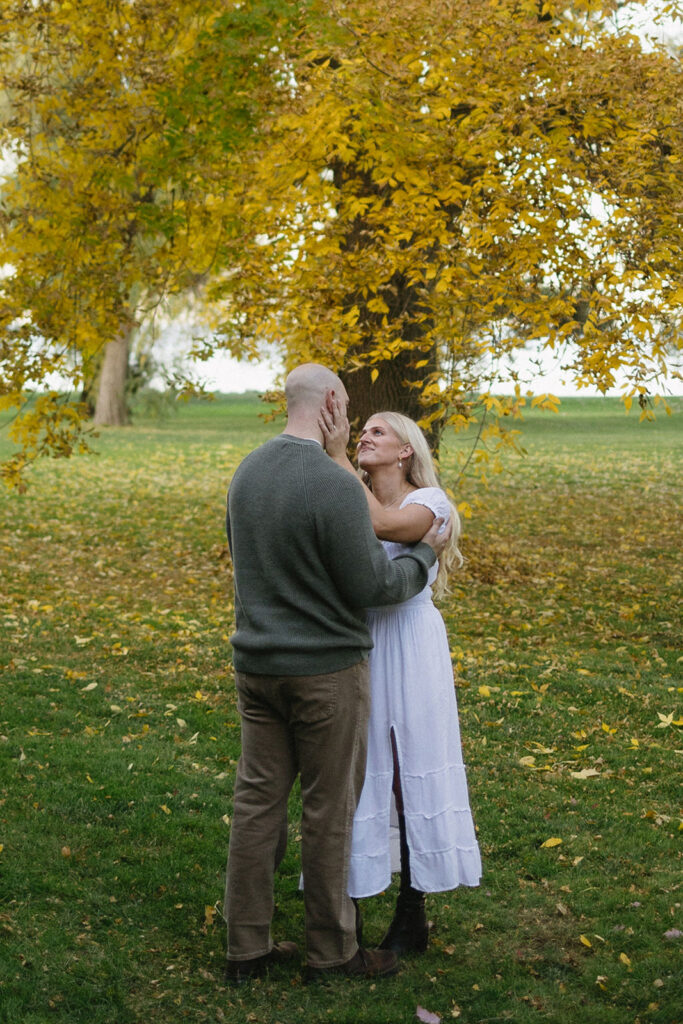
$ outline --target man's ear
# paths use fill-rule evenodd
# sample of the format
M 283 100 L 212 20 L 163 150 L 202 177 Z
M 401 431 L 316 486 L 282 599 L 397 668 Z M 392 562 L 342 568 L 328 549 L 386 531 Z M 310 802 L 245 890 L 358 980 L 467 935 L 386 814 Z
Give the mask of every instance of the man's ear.
M 336 395 L 334 388 L 331 388 L 327 390 L 325 397 L 325 406 L 332 415 L 334 412 L 334 402 Z

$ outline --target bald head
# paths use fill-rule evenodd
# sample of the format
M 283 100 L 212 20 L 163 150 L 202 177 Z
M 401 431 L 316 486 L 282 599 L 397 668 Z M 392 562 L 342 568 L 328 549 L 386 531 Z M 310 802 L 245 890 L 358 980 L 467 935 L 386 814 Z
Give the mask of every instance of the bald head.
M 342 382 L 336 374 L 328 368 L 316 363 L 307 363 L 296 367 L 287 377 L 285 383 L 285 392 L 289 414 L 300 412 L 313 407 L 316 412 L 330 390 L 340 394 L 345 392 Z
M 343 401 L 348 402 L 346 390 L 340 378 L 328 368 L 316 363 L 307 363 L 299 366 L 290 372 L 285 381 L 285 392 L 287 403 L 288 422 L 284 432 L 305 437 L 323 438 L 319 427 L 320 410 L 330 396 L 339 398 Z

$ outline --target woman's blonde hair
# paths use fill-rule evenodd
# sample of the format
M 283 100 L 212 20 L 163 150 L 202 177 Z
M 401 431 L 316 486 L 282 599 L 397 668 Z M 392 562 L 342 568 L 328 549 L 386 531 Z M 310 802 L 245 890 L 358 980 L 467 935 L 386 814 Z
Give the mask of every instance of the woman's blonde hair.
M 418 488 L 435 487 L 442 489 L 427 441 L 421 429 L 416 422 L 403 414 L 390 411 L 373 413 L 373 416 L 384 420 L 402 444 L 409 444 L 413 450 L 413 454 L 403 461 L 405 475 L 407 482 Z M 434 586 L 435 594 L 439 596 L 447 592 L 449 574 L 452 568 L 462 566 L 464 560 L 457 544 L 461 533 L 461 521 L 455 505 L 448 499 L 453 527 L 450 539 L 446 548 L 440 556 L 438 573 Z M 366 472 L 361 475 L 365 483 L 371 488 L 370 478 Z

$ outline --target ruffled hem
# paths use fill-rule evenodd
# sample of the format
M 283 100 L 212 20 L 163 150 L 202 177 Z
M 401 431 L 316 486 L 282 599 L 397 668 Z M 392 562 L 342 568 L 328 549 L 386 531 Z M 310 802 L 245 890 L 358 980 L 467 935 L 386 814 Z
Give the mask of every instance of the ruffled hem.
M 411 853 L 411 885 L 422 892 L 445 892 L 461 887 L 475 887 L 480 884 L 482 869 L 479 849 L 476 843 L 473 847 L 455 848 L 437 853 Z M 392 868 L 387 848 L 376 856 L 368 855 L 351 857 L 348 890 L 349 895 L 355 898 L 363 898 L 372 896 L 387 889 L 391 883 Z

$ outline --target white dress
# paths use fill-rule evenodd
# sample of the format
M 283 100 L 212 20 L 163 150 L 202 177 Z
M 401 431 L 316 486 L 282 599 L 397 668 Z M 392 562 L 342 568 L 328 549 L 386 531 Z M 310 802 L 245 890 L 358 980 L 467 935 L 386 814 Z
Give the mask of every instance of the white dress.
M 455 690 L 447 634 L 442 617 L 431 601 L 431 586 L 438 572 L 433 566 L 424 591 L 402 604 L 368 610 L 367 619 L 374 645 L 370 654 L 371 708 L 366 779 L 354 820 L 348 892 L 358 898 L 373 895 L 389 887 L 392 871 L 399 868 L 397 819 L 392 791 L 393 765 L 391 730 L 395 733 L 409 849 L 412 887 L 423 892 L 448 891 L 460 885 L 478 886 L 481 875 L 481 860 L 469 803 L 465 767 L 463 762 Z M 400 507 L 413 503 L 425 505 L 437 516 L 450 517 L 446 495 L 438 488 L 422 488 L 410 493 Z M 382 542 L 390 558 L 409 550 L 408 546 L 392 542 Z

